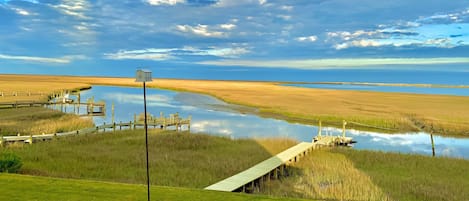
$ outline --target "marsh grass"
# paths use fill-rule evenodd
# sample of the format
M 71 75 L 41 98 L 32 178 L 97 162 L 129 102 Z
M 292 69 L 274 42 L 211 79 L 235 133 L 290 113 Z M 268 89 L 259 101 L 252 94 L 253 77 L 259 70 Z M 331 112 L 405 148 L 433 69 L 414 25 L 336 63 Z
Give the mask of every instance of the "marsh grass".
M 33 146 L 25 146 L 18 148 L 3 149 L 3 151 L 12 151 L 23 159 L 23 166 L 21 173 L 25 174 L 66 178 L 87 179 L 131 183 L 145 183 L 145 151 L 143 130 L 130 130 L 113 133 L 95 134 L 62 138 L 55 141 L 34 144 Z M 203 188 L 246 169 L 271 156 L 269 152 L 255 141 L 247 139 L 232 140 L 227 138 L 199 134 L 179 133 L 172 131 L 151 130 L 149 138 L 149 150 L 151 183 L 156 185 Z M 289 146 L 281 146 L 282 143 L 276 143 L 268 149 L 273 153 L 282 151 Z
M 18 78 L 14 76 L 3 76 L 0 80 L 0 93 L 3 92 L 3 96 L 0 96 L 0 102 L 31 101 L 47 101 L 49 95 L 55 92 L 66 90 L 76 90 L 84 88 L 89 88 L 89 85 L 85 83 L 76 83 L 72 82 L 68 79 L 62 80 L 59 83 L 57 80 L 51 79 L 38 80 L 30 79 L 24 79 Z M 18 96 L 12 96 L 15 92 Z
M 291 171 L 292 176 L 284 178 L 279 181 L 273 181 L 267 184 L 265 189 L 260 193 L 276 196 L 305 198 L 312 199 L 339 200 L 377 200 L 381 201 L 390 200 L 388 196 L 377 186 L 373 183 L 370 177 L 353 166 L 353 162 L 348 159 L 342 154 L 332 153 L 326 150 L 315 150 L 307 156 L 294 165 Z
M 424 200 L 428 201 L 435 200 L 441 201 L 464 200 L 468 200 L 469 196 L 469 160 L 438 157 L 434 158 L 426 156 L 392 153 L 338 149 L 334 149 L 333 153 L 342 155 L 348 158 L 353 163 L 356 168 L 370 176 L 371 180 L 387 194 L 395 200 L 400 200 L 417 201 Z
M 469 194 L 469 176 L 468 172 L 469 161 L 461 159 L 445 158 L 434 158 L 426 156 L 356 150 L 345 148 L 334 148 L 330 149 L 316 150 L 296 164 L 292 172 L 293 176 L 269 183 L 262 193 L 270 195 L 289 197 L 342 200 L 380 200 L 433 201 L 468 200 Z
M 84 118 L 71 114 L 67 114 L 50 109 L 39 107 L 33 107 L 31 108 L 3 109 L 0 109 L 0 135 L 6 136 L 19 134 L 24 135 L 35 135 L 45 133 L 54 133 L 70 131 L 85 128 L 93 127 L 94 125 L 93 121 L 88 118 Z
M 260 111 L 260 115 L 301 123 L 316 124 L 319 119 L 326 121 L 325 125 L 340 127 L 342 120 L 353 121 L 394 130 L 390 132 L 402 132 L 422 130 L 429 132 L 431 131 L 429 124 L 433 124 L 434 131 L 441 135 L 450 135 L 469 136 L 469 125 L 466 121 L 469 117 L 469 103 L 469 97 L 455 96 L 373 92 L 340 90 L 317 89 L 281 86 L 276 82 L 217 81 L 191 80 L 157 79 L 147 86 L 150 87 L 193 92 L 211 95 L 227 102 L 256 108 Z M 69 82 L 100 85 L 131 86 L 138 86 L 132 78 L 92 77 L 54 76 L 8 75 L 0 75 L 1 79 L 7 81 L 11 80 L 34 83 L 39 82 Z M 375 128 L 348 125 L 355 129 L 375 131 Z M 424 123 L 424 126 L 417 126 L 410 116 L 418 117 L 418 121 Z

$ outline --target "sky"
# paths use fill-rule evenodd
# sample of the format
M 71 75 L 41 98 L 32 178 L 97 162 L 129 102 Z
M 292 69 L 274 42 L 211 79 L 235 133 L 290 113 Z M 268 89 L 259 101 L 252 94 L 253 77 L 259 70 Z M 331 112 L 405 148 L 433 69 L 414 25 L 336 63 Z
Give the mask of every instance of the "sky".
M 400 0 L 386 1 L 364 0 L 175 0 L 17 0 L 0 0 L 0 73 L 57 74 L 88 75 L 121 75 L 130 73 L 141 67 L 177 69 L 223 68 L 232 67 L 243 69 L 255 68 L 312 70 L 317 69 L 348 69 L 384 66 L 391 68 L 439 65 L 457 66 L 458 70 L 469 72 L 469 0 Z

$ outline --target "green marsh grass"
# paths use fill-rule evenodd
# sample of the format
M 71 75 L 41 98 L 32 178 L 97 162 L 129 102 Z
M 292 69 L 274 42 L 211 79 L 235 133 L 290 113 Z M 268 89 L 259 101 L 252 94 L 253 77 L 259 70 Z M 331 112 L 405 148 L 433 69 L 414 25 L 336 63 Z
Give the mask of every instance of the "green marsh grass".
M 293 176 L 277 181 L 271 182 L 262 193 L 277 196 L 305 198 L 343 200 L 375 200 L 436 201 L 469 200 L 469 160 L 437 157 L 433 158 L 428 156 L 355 150 L 347 148 L 317 149 L 293 166 Z
M 395 200 L 400 200 L 419 201 L 424 200 L 429 201 L 434 200 L 442 201 L 469 200 L 469 160 L 439 157 L 432 158 L 428 156 L 404 154 L 366 151 L 362 151 L 343 149 L 336 149 L 332 152 L 343 155 L 353 162 L 356 168 L 370 176 L 371 180 L 378 186 L 388 195 Z
M 374 184 L 369 176 L 355 168 L 353 162 L 348 159 L 342 154 L 332 153 L 326 150 L 315 150 L 295 164 L 289 169 L 292 176 L 268 183 L 266 187 L 260 192 L 263 194 L 286 197 L 294 197 L 311 199 L 330 200 L 366 200 L 385 201 L 390 199 L 379 187 Z
M 24 174 L 55 177 L 109 181 L 129 183 L 145 183 L 145 151 L 143 130 L 129 130 L 113 133 L 93 134 L 60 138 L 54 141 L 33 144 L 29 146 L 4 148 L 3 151 L 12 151 L 23 159 L 23 167 L 20 173 Z M 226 138 L 200 134 L 180 133 L 170 131 L 150 130 L 149 141 L 150 173 L 152 184 L 168 186 L 203 188 L 246 169 L 289 147 L 291 143 L 277 143 L 272 146 L 267 143 L 260 145 L 255 140 L 245 139 L 233 140 Z M 264 146 L 270 147 L 268 152 Z

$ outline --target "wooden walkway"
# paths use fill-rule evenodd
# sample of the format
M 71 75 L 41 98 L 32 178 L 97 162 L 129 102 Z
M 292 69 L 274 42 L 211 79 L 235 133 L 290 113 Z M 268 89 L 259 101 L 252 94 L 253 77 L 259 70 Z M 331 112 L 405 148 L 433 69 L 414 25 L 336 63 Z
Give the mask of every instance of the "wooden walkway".
M 285 173 L 285 164 L 298 161 L 300 157 L 311 151 L 315 145 L 312 143 L 302 142 L 293 147 L 290 148 L 244 171 L 212 185 L 205 188 L 206 190 L 225 191 L 229 192 L 238 191 L 244 192 L 253 190 L 256 186 L 267 180 L 269 180 L 273 177 L 278 177 Z
M 339 136 L 323 136 L 319 138 L 315 138 L 314 142 L 311 143 L 305 142 L 300 143 L 256 165 L 246 170 L 228 178 L 205 188 L 205 190 L 210 190 L 232 192 L 252 192 L 256 189 L 260 188 L 263 182 L 269 181 L 271 179 L 277 179 L 286 174 L 286 166 L 298 161 L 302 157 L 314 149 L 319 146 L 325 146 L 344 145 L 352 142 L 351 138 L 346 138 Z

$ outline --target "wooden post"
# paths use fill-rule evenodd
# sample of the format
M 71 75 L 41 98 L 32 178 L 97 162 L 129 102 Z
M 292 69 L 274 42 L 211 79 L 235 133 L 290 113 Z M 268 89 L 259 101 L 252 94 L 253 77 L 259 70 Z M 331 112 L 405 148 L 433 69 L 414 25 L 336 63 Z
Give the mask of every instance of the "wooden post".
M 115 123 L 115 106 L 113 102 L 111 107 L 112 113 L 112 123 Z
M 120 130 L 122 130 L 122 121 L 120 121 L 119 127 L 120 125 Z
M 345 131 L 346 127 L 345 129 L 347 123 L 344 119 L 343 121 L 343 125 L 342 138 L 343 136 L 345 139 L 346 134 L 345 136 L 346 133 L 346 129 Z
M 116 130 L 116 123 L 114 121 L 113 126 L 113 132 L 117 131 Z
M 188 117 L 188 125 L 187 123 L 188 127 L 187 126 L 189 132 L 190 134 L 191 122 L 192 117 L 190 114 Z
M 322 131 L 322 122 L 320 119 L 319 122 L 318 132 L 317 136 L 320 137 L 322 136 L 321 129 Z
M 4 142 L 3 135 L 1 135 L 0 138 L 0 147 L 3 147 L 4 146 Z M 2 94 L 2 96 L 3 96 L 3 95 Z
M 435 146 L 433 136 L 433 123 L 431 124 L 430 133 L 432 148 L 432 155 L 434 158 L 436 154 L 435 153 Z
M 33 144 L 33 136 L 31 134 L 29 137 L 29 144 Z
M 77 108 L 77 112 L 78 116 L 80 112 L 80 104 L 81 106 L 80 101 L 81 101 L 80 98 L 80 93 L 78 93 L 77 96 L 78 104 Z
M 136 128 L 137 118 L 136 116 L 138 115 L 134 114 L 134 130 Z
M 435 146 L 433 137 L 433 133 L 431 132 L 430 132 L 432 147 L 432 154 L 434 158 L 436 154 L 435 153 Z
M 106 122 L 104 122 L 103 125 L 103 132 L 107 131 L 104 129 L 106 129 L 105 125 L 106 127 Z

